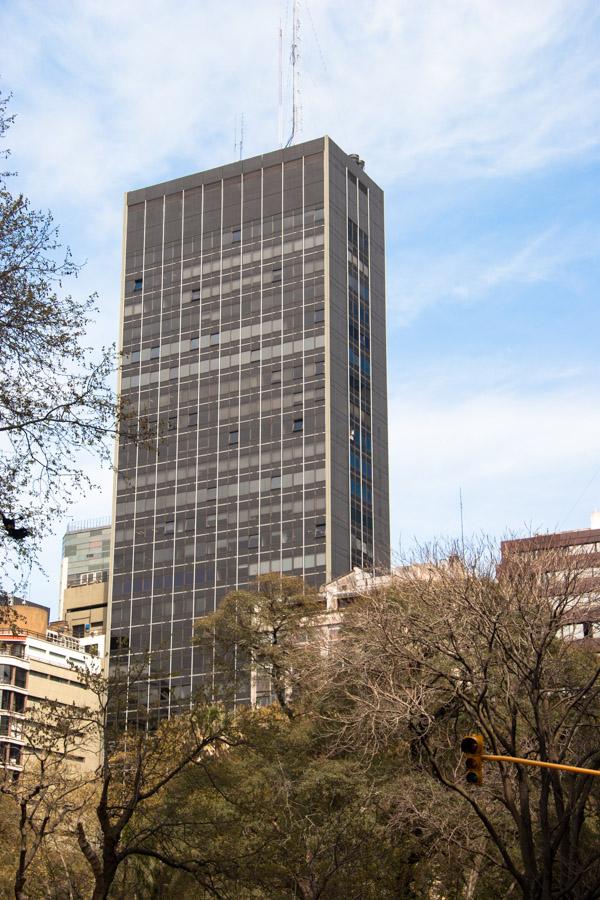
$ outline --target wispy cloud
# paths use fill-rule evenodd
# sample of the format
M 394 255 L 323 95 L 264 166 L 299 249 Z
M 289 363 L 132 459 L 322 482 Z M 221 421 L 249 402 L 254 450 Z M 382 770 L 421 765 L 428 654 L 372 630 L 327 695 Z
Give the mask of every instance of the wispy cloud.
M 573 337 L 566 364 L 557 366 L 551 352 L 539 354 L 546 362 L 520 367 L 509 354 L 477 359 L 458 340 L 433 367 L 440 343 L 418 334 L 422 313 L 457 311 L 520 295 L 539 285 L 574 287 L 580 271 L 600 256 L 600 232 L 594 210 L 574 208 L 568 221 L 560 207 L 533 217 L 516 203 L 497 201 L 501 190 L 527 194 L 529 177 L 563 178 L 568 169 L 598 163 L 600 143 L 600 8 L 594 0 L 371 0 L 305 0 L 301 37 L 304 137 L 328 133 L 347 150 L 361 152 L 369 171 L 386 190 L 388 221 L 394 222 L 388 236 L 388 293 L 391 324 L 405 326 L 401 338 L 416 340 L 411 359 L 418 379 L 400 359 L 390 358 L 394 530 L 425 535 L 457 529 L 458 485 L 463 486 L 467 527 L 498 531 L 526 522 L 553 527 L 592 473 L 600 443 L 593 379 Z M 78 259 L 90 258 L 78 290 L 99 289 L 104 309 L 96 332 L 111 340 L 117 328 L 122 192 L 232 160 L 235 117 L 245 112 L 245 156 L 273 149 L 277 141 L 277 31 L 284 0 L 202 0 L 52 0 L 13 0 L 0 6 L 0 29 L 10 38 L 3 44 L 2 87 L 15 92 L 13 107 L 19 116 L 9 138 L 22 186 L 36 205 L 53 208 Z M 497 214 L 470 223 L 461 202 L 468 187 L 477 211 L 478 190 L 496 186 Z M 583 284 L 590 302 L 586 332 L 594 332 L 595 279 Z M 58 565 L 58 539 L 46 555 L 49 570 Z M 108 509 L 110 488 L 107 481 L 97 511 Z M 426 327 L 439 327 L 432 315 Z
M 376 0 L 369 4 L 320 0 L 303 29 L 305 135 L 329 132 L 346 147 L 359 149 L 375 172 L 385 172 L 387 184 L 408 175 L 434 177 L 513 173 L 597 151 L 600 138 L 600 62 L 597 52 L 598 6 L 593 3 L 559 0 L 530 3 L 462 0 L 437 4 Z M 170 176 L 175 158 L 200 168 L 233 156 L 233 120 L 243 109 L 246 114 L 246 147 L 250 153 L 272 148 L 277 136 L 277 31 L 280 6 L 273 0 L 256 4 L 204 2 L 109 2 L 63 0 L 46 5 L 17 0 L 3 9 L 3 29 L 12 39 L 5 48 L 3 70 L 20 83 L 17 103 L 22 120 L 15 132 L 20 153 L 35 168 L 47 194 L 76 191 L 84 200 L 143 182 L 149 174 Z
M 600 225 L 590 221 L 570 229 L 558 224 L 546 228 L 540 232 L 527 235 L 520 240 L 508 231 L 495 229 L 482 236 L 471 235 L 451 244 L 442 252 L 427 245 L 401 251 L 389 267 L 389 315 L 392 324 L 406 326 L 420 314 L 438 305 L 467 304 L 484 301 L 496 290 L 544 283 L 563 284 L 571 282 L 573 267 L 585 261 L 597 261 L 600 254 Z
M 548 530 L 588 525 L 588 512 L 600 505 L 598 484 L 581 497 L 582 489 L 599 469 L 600 420 L 590 412 L 595 402 L 593 391 L 585 392 L 572 384 L 560 385 L 547 394 L 529 390 L 526 379 L 519 390 L 476 383 L 472 391 L 458 390 L 454 397 L 450 386 L 436 397 L 434 390 L 395 392 L 390 411 L 390 452 L 392 479 L 393 534 L 403 533 L 405 542 L 412 535 L 427 539 L 433 534 L 458 535 L 458 492 L 462 489 L 468 515 L 465 521 L 469 531 L 483 531 L 498 535 L 528 527 Z M 575 497 L 581 498 L 576 508 L 572 508 Z

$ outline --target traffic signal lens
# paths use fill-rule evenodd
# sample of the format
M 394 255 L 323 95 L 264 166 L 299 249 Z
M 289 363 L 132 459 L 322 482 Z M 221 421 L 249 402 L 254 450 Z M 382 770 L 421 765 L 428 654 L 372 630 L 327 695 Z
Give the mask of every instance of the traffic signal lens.
M 480 783 L 480 775 L 475 771 L 467 771 L 466 778 L 467 783 L 472 784 L 476 784 Z
M 478 759 L 472 757 L 468 757 L 465 761 L 465 766 L 467 770 L 475 770 L 480 767 L 480 763 Z
M 465 754 L 474 754 L 478 753 L 479 749 L 479 744 L 474 738 L 470 737 L 465 737 L 461 742 L 461 751 Z

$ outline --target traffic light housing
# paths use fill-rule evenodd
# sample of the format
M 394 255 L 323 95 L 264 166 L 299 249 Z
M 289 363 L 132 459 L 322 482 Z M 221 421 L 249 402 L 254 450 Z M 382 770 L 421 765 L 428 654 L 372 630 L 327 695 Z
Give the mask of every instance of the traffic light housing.
M 467 784 L 482 784 L 483 778 L 483 760 L 482 758 L 484 747 L 483 735 L 479 734 L 471 734 L 462 739 L 461 744 L 461 751 L 465 756 L 466 778 Z

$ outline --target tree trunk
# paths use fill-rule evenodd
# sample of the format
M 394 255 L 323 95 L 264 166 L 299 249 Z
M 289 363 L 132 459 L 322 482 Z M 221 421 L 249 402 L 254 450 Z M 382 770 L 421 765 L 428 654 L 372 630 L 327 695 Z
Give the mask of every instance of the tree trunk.
M 91 900 L 107 900 L 109 893 L 117 872 L 118 864 L 116 860 L 106 861 L 101 873 L 96 876 L 94 888 Z
M 15 893 L 15 900 L 25 900 L 25 895 L 24 891 L 26 876 L 27 847 L 25 833 L 25 828 L 27 817 L 27 813 L 26 804 L 22 802 L 20 805 L 20 821 L 19 825 L 20 835 L 20 847 L 18 867 L 16 872 L 14 889 Z

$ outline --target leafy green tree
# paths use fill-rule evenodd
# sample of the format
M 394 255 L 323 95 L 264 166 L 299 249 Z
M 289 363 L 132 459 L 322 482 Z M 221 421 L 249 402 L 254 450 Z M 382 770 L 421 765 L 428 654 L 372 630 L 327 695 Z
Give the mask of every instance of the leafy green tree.
M 267 680 L 268 688 L 285 714 L 291 718 L 293 714 L 292 693 L 301 686 L 301 680 L 297 677 L 303 644 L 324 613 L 324 605 L 315 589 L 305 584 L 300 578 L 271 573 L 257 579 L 256 590 L 231 592 L 224 599 L 220 607 L 214 614 L 199 619 L 196 624 L 196 641 L 206 654 L 214 653 L 223 676 L 222 680 L 234 694 L 239 693 L 238 682 L 252 676 Z
M 188 873 L 196 876 L 205 896 L 275 900 L 283 898 L 368 900 L 411 896 L 408 846 L 387 824 L 386 781 L 390 773 L 383 768 L 367 772 L 359 758 L 329 759 L 315 729 L 308 720 L 297 716 L 292 720 L 275 704 L 270 707 L 238 713 L 238 726 L 245 741 L 235 749 L 203 758 L 202 764 L 186 770 L 163 797 L 172 827 L 169 837 L 172 865 L 186 864 Z

